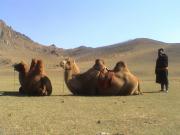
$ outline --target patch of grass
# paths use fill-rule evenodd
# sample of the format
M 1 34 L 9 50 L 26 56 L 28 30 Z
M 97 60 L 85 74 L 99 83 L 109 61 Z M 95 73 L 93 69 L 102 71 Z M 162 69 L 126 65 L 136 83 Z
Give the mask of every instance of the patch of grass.
M 53 84 L 53 95 L 49 97 L 38 97 L 18 96 L 17 91 L 19 86 L 17 72 L 15 75 L 15 80 L 14 82 L 13 71 L 9 70 L 0 70 L 1 77 L 0 80 L 1 92 L 2 96 L 0 96 L 0 134 L 17 135 L 25 134 L 30 135 L 72 135 L 70 134 L 79 135 L 95 135 L 102 132 L 108 133 L 114 135 L 118 134 L 127 135 L 177 135 L 180 131 L 180 114 L 179 116 L 180 108 L 180 96 L 179 92 L 180 84 L 176 79 L 170 81 L 170 86 L 169 93 L 159 93 L 159 85 L 154 83 L 154 77 L 141 74 L 141 87 L 144 92 L 143 96 L 113 96 L 107 97 L 100 96 L 98 97 L 72 96 L 64 84 L 64 91 L 63 88 L 63 74 L 62 70 L 48 70 L 48 74 Z M 85 64 L 81 67 L 91 67 Z

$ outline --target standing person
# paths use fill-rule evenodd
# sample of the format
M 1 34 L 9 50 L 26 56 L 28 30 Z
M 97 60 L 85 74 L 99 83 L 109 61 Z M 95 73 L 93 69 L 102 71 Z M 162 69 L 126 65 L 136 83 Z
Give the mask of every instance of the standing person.
M 161 91 L 165 91 L 166 90 L 167 93 L 168 91 L 168 57 L 165 53 L 163 48 L 159 48 L 161 49 L 158 49 L 158 57 L 156 61 L 155 73 L 156 75 L 156 83 L 162 84 L 161 85 Z M 165 86 L 165 89 L 164 88 Z

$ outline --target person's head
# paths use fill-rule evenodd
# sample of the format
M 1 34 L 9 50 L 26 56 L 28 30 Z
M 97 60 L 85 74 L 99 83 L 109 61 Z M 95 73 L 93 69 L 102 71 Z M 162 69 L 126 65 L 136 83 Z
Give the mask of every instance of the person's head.
M 158 56 L 161 56 L 165 54 L 164 50 L 165 49 L 161 48 L 159 49 L 158 50 Z

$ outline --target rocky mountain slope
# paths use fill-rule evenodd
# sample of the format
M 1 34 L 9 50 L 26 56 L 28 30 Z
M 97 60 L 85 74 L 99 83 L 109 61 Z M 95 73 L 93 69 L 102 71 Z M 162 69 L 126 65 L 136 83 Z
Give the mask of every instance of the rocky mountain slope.
M 180 55 L 180 44 L 176 43 L 166 43 L 159 41 L 154 40 L 145 38 L 139 38 L 120 43 L 115 44 L 96 48 L 81 46 L 77 48 L 71 49 L 66 49 L 58 48 L 53 44 L 49 46 L 42 45 L 38 43 L 33 41 L 32 39 L 25 35 L 15 31 L 12 27 L 8 26 L 4 21 L 0 20 L 0 65 L 9 64 L 22 60 L 29 60 L 32 58 L 40 58 L 42 59 L 48 63 L 53 64 L 57 63 L 62 59 L 65 57 L 72 57 L 79 61 L 93 61 L 97 58 L 110 59 L 121 59 L 134 61 L 138 59 L 138 60 L 146 62 L 150 60 L 154 60 L 156 57 L 157 53 L 157 49 L 162 47 L 166 49 L 167 53 L 169 54 L 172 61 L 179 61 L 178 59 Z
M 26 60 L 34 57 L 43 58 L 50 58 L 57 59 L 57 58 L 62 56 L 63 49 L 59 48 L 58 49 L 55 45 L 45 46 L 33 41 L 29 37 L 25 35 L 20 33 L 21 32 L 16 32 L 13 28 L 7 25 L 6 24 L 4 21 L 0 20 L 0 64 L 6 64 L 22 59 Z

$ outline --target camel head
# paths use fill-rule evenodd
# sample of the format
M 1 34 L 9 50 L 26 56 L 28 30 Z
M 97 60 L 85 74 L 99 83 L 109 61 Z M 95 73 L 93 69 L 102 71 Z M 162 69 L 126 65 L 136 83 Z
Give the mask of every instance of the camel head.
M 62 60 L 59 65 L 61 66 L 59 67 L 63 67 L 61 68 L 66 69 L 65 66 L 66 68 L 67 61 L 66 60 Z
M 125 62 L 124 61 L 120 61 L 118 62 L 117 62 L 115 67 L 114 68 L 114 72 L 125 71 L 129 71 Z
M 96 59 L 95 63 L 93 67 L 95 69 L 99 71 L 101 71 L 105 69 L 106 68 L 104 60 L 100 59 Z
M 20 72 L 27 73 L 28 71 L 28 67 L 26 63 L 22 61 L 20 63 L 16 64 L 13 65 L 15 71 Z
M 79 67 L 77 65 L 75 61 L 76 60 L 73 60 L 69 58 L 66 59 L 60 62 L 60 67 L 61 67 L 65 70 L 72 70 L 74 74 L 76 74 L 80 73 Z

